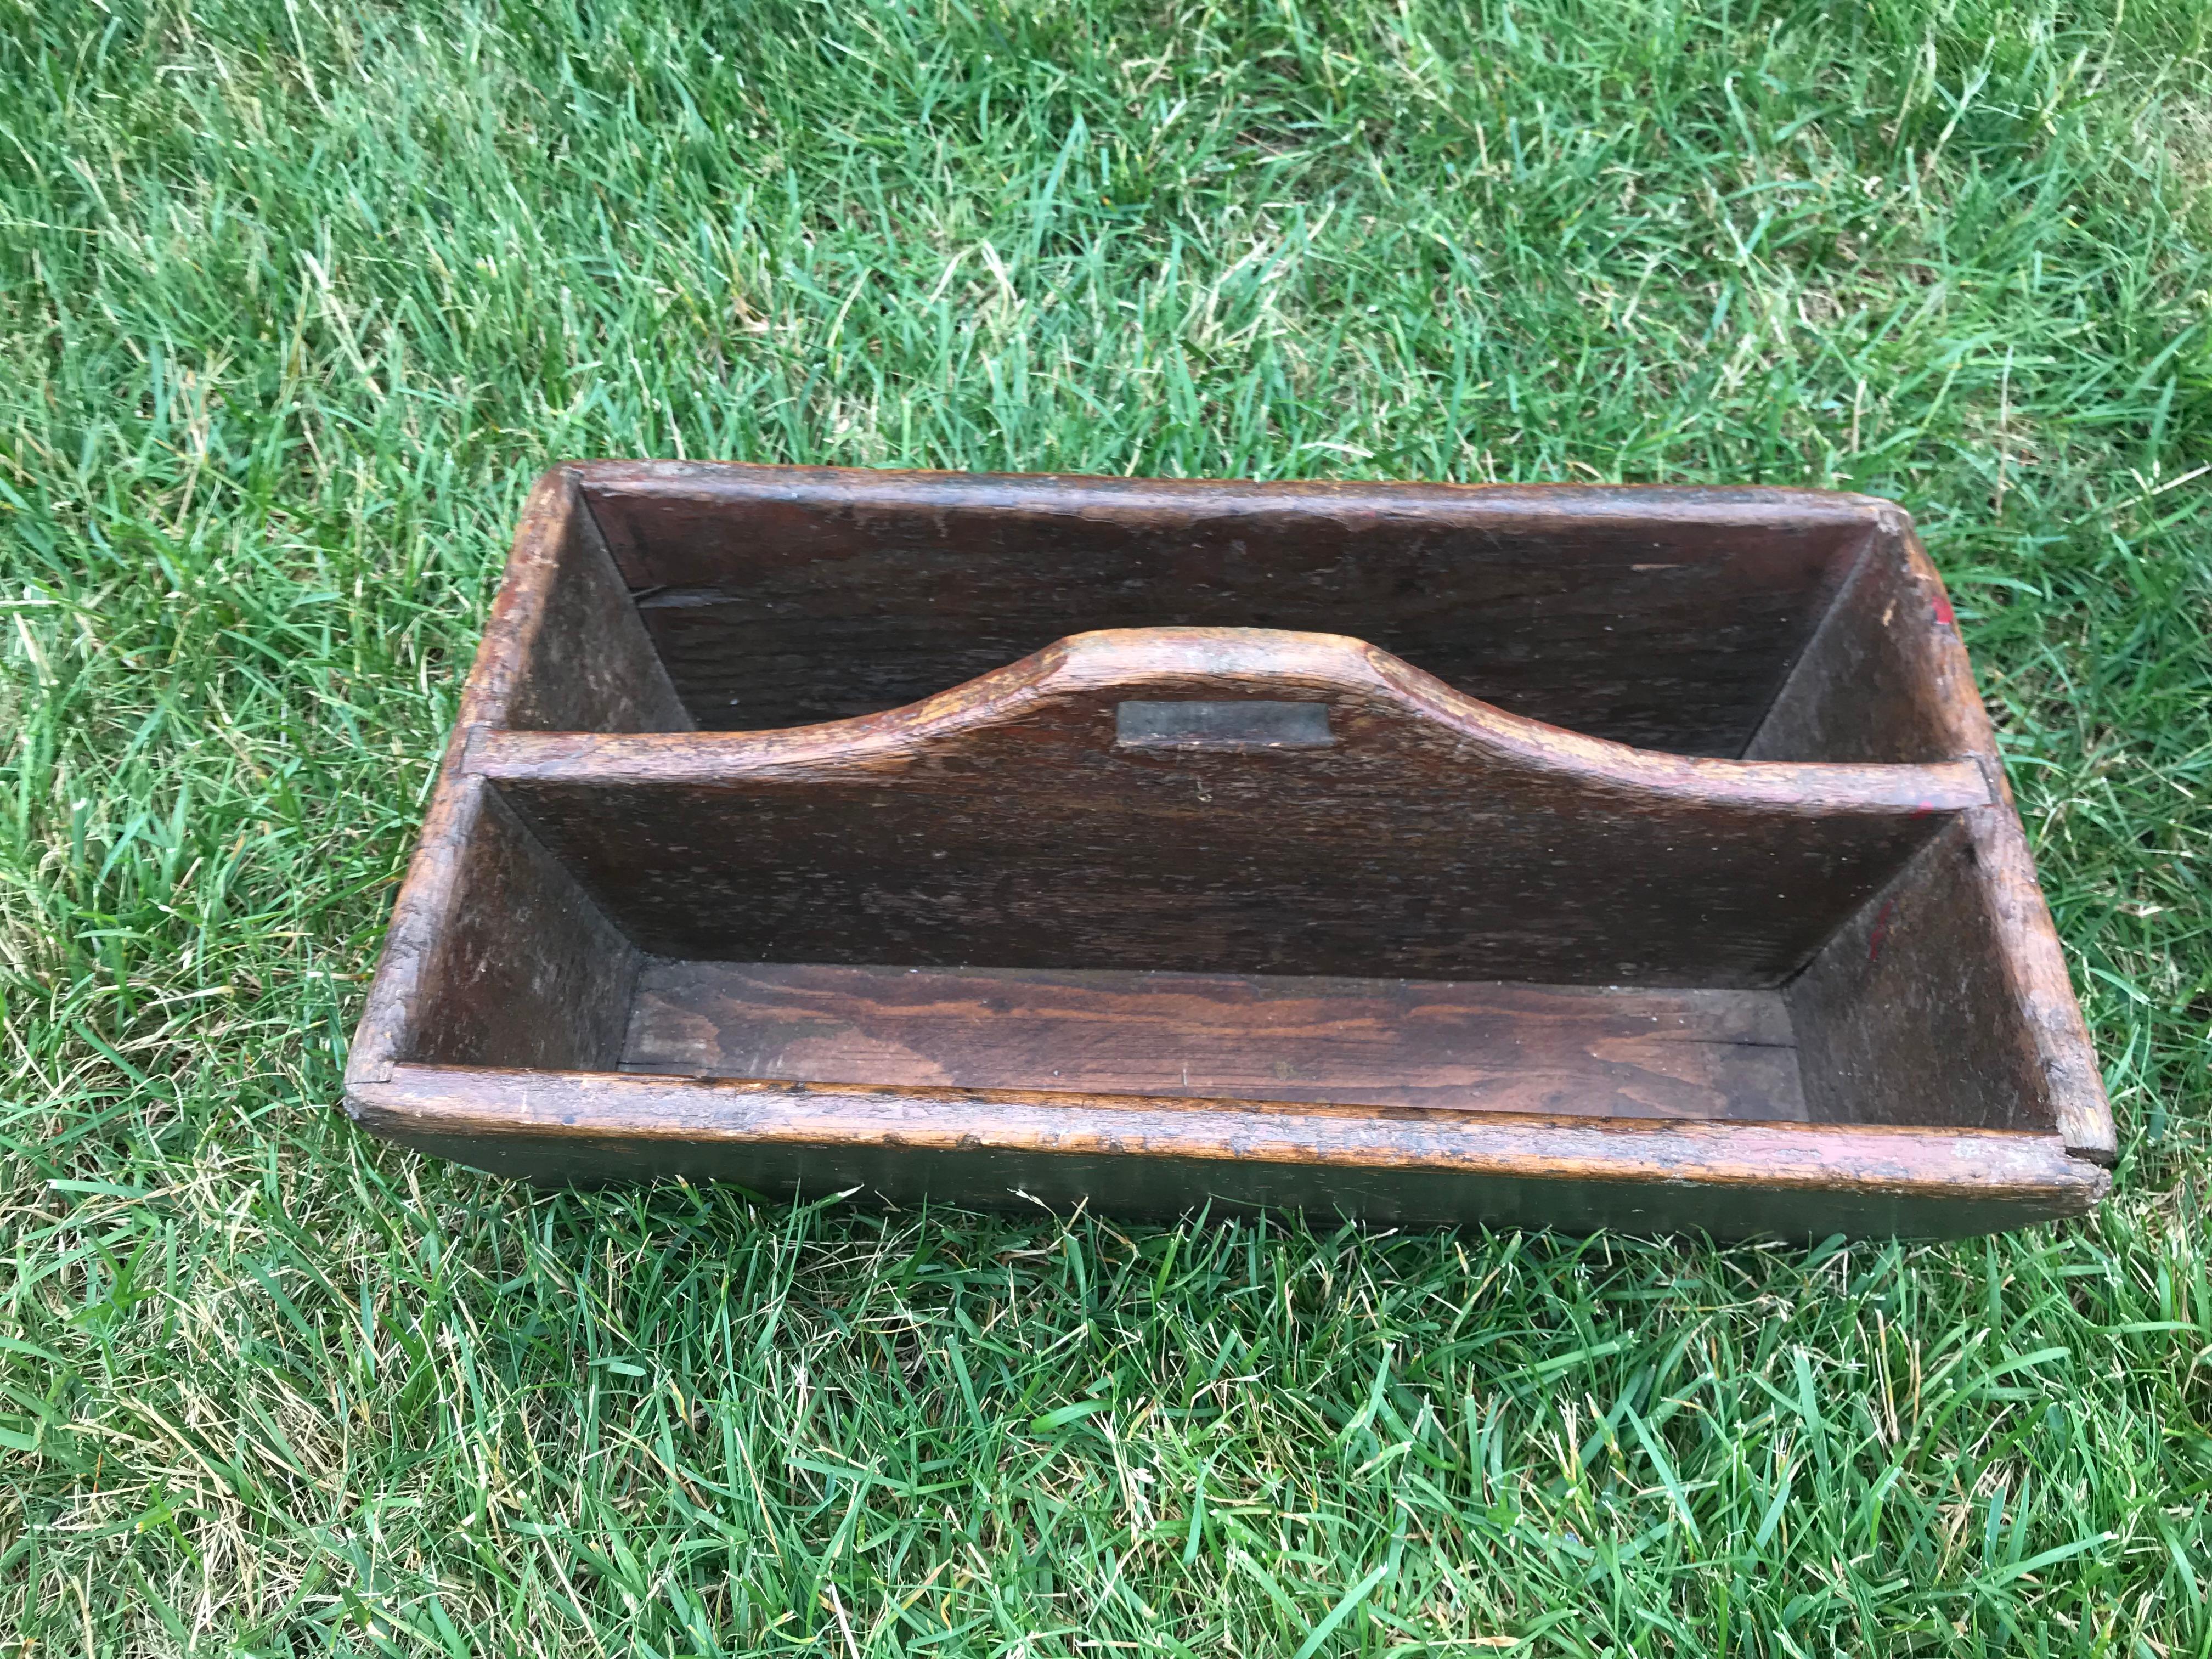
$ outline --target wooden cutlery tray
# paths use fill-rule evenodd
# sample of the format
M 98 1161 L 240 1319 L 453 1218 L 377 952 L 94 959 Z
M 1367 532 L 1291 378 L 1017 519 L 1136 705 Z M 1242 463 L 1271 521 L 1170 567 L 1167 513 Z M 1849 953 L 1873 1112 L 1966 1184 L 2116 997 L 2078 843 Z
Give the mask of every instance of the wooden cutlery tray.
M 540 1182 L 713 1176 L 763 1191 L 1171 1215 L 1200 1206 L 1287 1205 L 1389 1221 L 1771 1234 L 1967 1234 L 2083 1212 L 2106 1189 L 2113 1134 L 2097 1070 L 1942 589 L 1901 509 L 1872 499 L 1796 491 L 1233 483 L 595 462 L 548 472 L 528 504 L 353 1051 L 347 1103 L 366 1128 L 422 1149 Z

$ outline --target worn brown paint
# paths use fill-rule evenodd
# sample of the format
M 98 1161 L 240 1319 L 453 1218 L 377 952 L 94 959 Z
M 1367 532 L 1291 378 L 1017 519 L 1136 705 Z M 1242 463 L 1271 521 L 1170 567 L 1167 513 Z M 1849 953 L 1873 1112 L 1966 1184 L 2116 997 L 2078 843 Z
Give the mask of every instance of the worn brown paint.
M 356 1043 L 348 1104 L 365 1126 L 412 1145 L 541 1182 L 713 1175 L 768 1191 L 872 1189 L 894 1200 L 1075 1203 L 1163 1215 L 1204 1202 L 1334 1207 L 1377 1219 L 1774 1232 L 1966 1233 L 2081 1212 L 2105 1187 L 2111 1118 L 1948 605 L 1904 514 L 1884 502 L 1805 492 L 1222 484 L 613 463 L 556 468 L 532 494 Z

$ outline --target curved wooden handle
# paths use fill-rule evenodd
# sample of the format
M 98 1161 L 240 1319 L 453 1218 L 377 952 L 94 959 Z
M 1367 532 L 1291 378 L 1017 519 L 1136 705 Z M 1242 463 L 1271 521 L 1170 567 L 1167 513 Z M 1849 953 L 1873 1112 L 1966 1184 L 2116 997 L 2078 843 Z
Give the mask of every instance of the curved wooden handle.
M 598 780 L 728 787 L 747 780 L 823 781 L 938 769 L 957 763 L 1036 771 L 1006 781 L 1052 789 L 1056 769 L 1113 753 L 1127 763 L 1170 763 L 1231 775 L 1264 758 L 1297 759 L 1297 777 L 1308 790 L 1323 782 L 1426 798 L 1439 787 L 1492 790 L 1514 779 L 1566 810 L 1577 793 L 1692 808 L 1759 808 L 1796 815 L 1955 812 L 1990 800 L 1986 777 L 1968 760 L 1917 765 L 1758 763 L 1687 757 L 1633 748 L 1522 718 L 1463 694 L 1382 649 L 1346 636 L 1253 629 L 1152 628 L 1080 633 L 948 691 L 882 714 L 777 731 L 624 734 L 487 732 L 471 745 L 469 769 L 508 782 Z M 1188 719 L 1226 721 L 1209 739 L 1177 740 L 1176 705 L 1223 711 Z M 1267 708 L 1274 732 L 1257 725 L 1239 739 L 1225 708 L 1240 702 Z M 1300 723 L 1278 711 L 1310 707 L 1325 711 L 1325 721 Z M 1151 733 L 1124 708 L 1161 708 Z

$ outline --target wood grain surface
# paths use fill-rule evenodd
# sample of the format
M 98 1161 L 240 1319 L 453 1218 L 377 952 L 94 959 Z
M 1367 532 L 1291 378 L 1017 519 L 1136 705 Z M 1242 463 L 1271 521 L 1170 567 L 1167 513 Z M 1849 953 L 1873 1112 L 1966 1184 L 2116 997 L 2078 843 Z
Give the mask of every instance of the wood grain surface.
M 1218 1097 L 1413 1109 L 1776 1121 L 1805 1117 L 1794 1036 L 1779 993 L 1125 973 L 655 962 L 641 976 L 621 1062 L 625 1072 L 1104 1094 Z
M 1960 822 L 1919 854 L 1903 874 L 1835 935 L 1787 991 L 1790 1006 L 1802 1031 L 1812 1115 L 1817 1120 L 1892 1123 L 1953 1123 L 1964 1127 L 2058 1132 L 2058 1118 L 2032 1030 L 2020 1017 L 2000 957 L 2001 926 L 1978 872 L 1976 844 L 1967 826 Z

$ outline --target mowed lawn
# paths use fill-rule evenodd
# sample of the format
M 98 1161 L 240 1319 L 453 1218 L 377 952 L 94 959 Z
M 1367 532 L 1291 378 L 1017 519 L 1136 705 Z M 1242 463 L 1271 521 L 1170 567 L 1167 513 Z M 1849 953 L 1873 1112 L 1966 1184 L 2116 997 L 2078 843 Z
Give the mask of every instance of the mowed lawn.
M 2212 1588 L 2212 4 L 1616 0 L 684 3 L 680 0 L 5 0 L 0 5 L 0 901 L 5 1079 L 0 1096 L 0 1655 L 2208 1655 Z M 2121 1126 L 2115 1196 L 2085 1223 L 1952 1247 L 1356 1232 L 1321 1216 L 1133 1228 L 1103 1218 L 874 1212 L 684 1187 L 550 1198 L 368 1141 L 336 1110 L 344 1047 L 523 489 L 550 459 L 603 454 L 1214 476 L 1798 483 L 1891 495 L 1917 514 L 1974 647 Z

